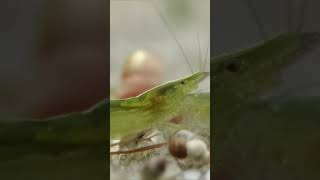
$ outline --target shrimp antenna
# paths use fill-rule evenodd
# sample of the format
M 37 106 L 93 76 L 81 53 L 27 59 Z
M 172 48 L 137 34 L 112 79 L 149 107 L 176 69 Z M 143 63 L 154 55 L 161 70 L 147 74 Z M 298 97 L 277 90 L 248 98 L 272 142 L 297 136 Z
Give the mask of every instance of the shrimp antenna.
M 201 53 L 202 55 L 201 51 L 201 47 L 200 42 L 199 33 L 197 33 L 197 39 L 198 49 L 199 61 L 200 67 L 199 65 L 199 69 L 201 72 L 202 62 L 202 57 Z
M 175 34 L 169 27 L 170 27 L 168 22 L 164 16 L 162 15 L 160 10 L 158 6 L 157 5 L 155 0 L 151 0 L 152 4 L 160 18 L 167 28 L 167 29 L 177 44 L 184 57 L 185 60 L 188 66 L 191 71 L 192 74 L 193 72 L 193 71 L 191 67 L 189 59 L 186 54 L 186 52 L 185 52 L 183 47 L 179 41 L 178 40 Z
M 300 17 L 298 24 L 299 23 L 297 27 L 296 32 L 301 32 L 304 26 L 305 21 L 306 11 L 308 4 L 308 0 L 303 0 L 302 3 L 300 10 L 299 18 Z
M 249 10 L 251 14 L 251 18 L 252 17 L 255 24 L 257 25 L 258 31 L 261 37 L 265 40 L 267 39 L 267 33 L 266 33 L 263 25 L 260 18 L 259 17 L 255 7 L 254 6 L 252 0 L 246 0 L 246 3 Z
M 209 50 L 210 43 L 210 39 L 209 37 L 208 44 L 208 45 L 206 49 L 204 60 L 203 67 L 202 66 L 201 71 L 204 71 L 205 70 L 205 66 L 207 62 L 207 59 L 211 57 L 209 56 L 208 58 Z

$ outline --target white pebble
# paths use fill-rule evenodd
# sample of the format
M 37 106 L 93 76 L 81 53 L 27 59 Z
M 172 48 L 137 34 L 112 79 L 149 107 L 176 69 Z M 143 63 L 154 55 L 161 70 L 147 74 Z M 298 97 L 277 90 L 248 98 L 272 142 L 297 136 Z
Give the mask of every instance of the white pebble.
M 178 175 L 177 180 L 199 180 L 201 176 L 201 172 L 200 174 L 199 170 L 188 170 L 184 172 L 179 176 Z
M 210 170 L 208 170 L 204 176 L 204 180 L 210 180 Z
M 204 157 L 208 151 L 207 148 L 206 144 L 202 141 L 198 139 L 194 139 L 189 141 L 186 143 L 187 152 L 188 156 L 189 157 L 193 159 L 200 159 Z

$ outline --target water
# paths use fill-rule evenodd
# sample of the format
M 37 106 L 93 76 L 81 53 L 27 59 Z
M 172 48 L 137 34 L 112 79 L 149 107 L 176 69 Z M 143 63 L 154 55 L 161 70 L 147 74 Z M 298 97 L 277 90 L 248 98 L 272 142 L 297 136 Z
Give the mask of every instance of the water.
M 110 34 L 111 40 L 110 39 L 111 75 L 111 86 L 117 86 L 122 64 L 129 54 L 136 50 L 143 48 L 150 49 L 156 52 L 162 56 L 166 68 L 165 79 L 163 80 L 173 80 L 190 74 L 190 71 L 177 44 L 169 33 L 167 28 L 155 10 L 151 3 L 145 2 L 132 2 L 123 1 L 119 2 L 111 2 Z M 170 24 L 170 29 L 173 29 L 179 41 L 187 51 L 187 55 L 191 61 L 194 71 L 199 71 L 199 57 L 198 55 L 197 32 L 199 35 L 201 50 L 204 58 L 205 51 L 209 44 L 210 11 L 209 4 L 209 0 L 202 0 L 200 4 L 198 1 L 190 1 L 192 17 L 197 17 L 186 21 L 182 26 L 178 26 L 175 21 L 172 21 L 173 17 L 168 15 L 167 13 L 163 13 Z M 165 8 L 163 3 L 167 1 L 159 1 L 160 8 L 163 12 Z M 205 70 L 209 71 L 209 59 Z M 208 90 L 209 85 L 207 80 L 207 85 L 205 85 Z

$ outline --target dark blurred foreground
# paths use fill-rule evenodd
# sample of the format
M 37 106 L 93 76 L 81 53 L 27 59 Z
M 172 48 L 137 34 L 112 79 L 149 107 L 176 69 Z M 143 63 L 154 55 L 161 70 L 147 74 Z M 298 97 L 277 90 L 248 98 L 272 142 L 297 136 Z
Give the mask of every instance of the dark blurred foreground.
M 0 107 L 2 111 L 15 113 L 20 115 L 36 117 L 46 117 L 61 114 L 68 112 L 84 110 L 104 98 L 105 98 L 108 90 L 108 69 L 107 39 L 108 33 L 106 27 L 108 16 L 108 5 L 106 1 L 100 0 L 89 1 L 61 0 L 55 1 L 51 0 L 45 1 L 16 1 L 1 1 L 2 36 L 1 47 L 1 75 L 0 82 L 2 86 L 0 93 L 1 102 Z
M 18 0 L 0 1 L 1 40 L 0 45 L 1 49 L 0 74 L 0 125 L 4 121 L 10 121 L 18 119 L 43 118 L 73 112 L 83 111 L 106 97 L 109 93 L 109 82 L 108 50 L 107 45 L 109 41 L 109 35 L 107 30 L 109 5 L 107 1 L 99 0 L 88 1 L 78 0 L 49 0 L 45 1 L 37 0 L 26 1 Z M 22 140 L 26 139 L 23 134 L 25 129 L 21 129 L 21 134 L 17 133 L 11 136 L 21 137 L 21 141 L 17 141 L 6 144 L 0 144 L 0 179 L 104 179 L 108 177 L 107 154 L 107 143 L 91 145 L 67 146 L 51 143 L 39 146 Z M 101 129 L 108 136 L 106 122 Z M 102 119 L 107 120 L 107 108 L 105 108 L 105 114 Z M 9 141 L 12 137 L 6 137 Z

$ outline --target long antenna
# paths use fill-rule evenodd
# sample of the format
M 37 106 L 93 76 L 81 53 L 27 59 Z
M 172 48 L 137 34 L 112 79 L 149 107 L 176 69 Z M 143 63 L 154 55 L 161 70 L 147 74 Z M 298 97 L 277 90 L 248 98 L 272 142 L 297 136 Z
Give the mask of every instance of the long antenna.
M 208 45 L 206 49 L 204 61 L 203 66 L 204 67 L 200 69 L 203 69 L 200 71 L 204 71 L 205 70 L 205 66 L 208 58 L 209 58 L 210 60 L 210 56 L 208 57 L 209 51 L 210 42 L 210 38 L 208 41 Z
M 167 29 L 177 44 L 184 57 L 185 60 L 192 74 L 193 72 L 193 71 L 190 64 L 189 59 L 187 56 L 185 51 L 184 50 L 184 49 L 181 44 L 178 40 L 175 34 L 169 27 L 170 27 L 169 24 L 163 15 L 162 15 L 160 10 L 158 6 L 157 5 L 155 0 L 151 0 L 152 3 L 157 13 L 167 28 Z
M 300 17 L 298 24 L 299 23 L 297 27 L 296 32 L 301 32 L 304 26 L 305 19 L 307 6 L 308 6 L 308 0 L 303 0 L 302 3 L 300 10 L 299 18 Z
M 250 0 L 246 0 L 246 3 L 249 10 L 254 21 L 254 22 L 257 26 L 258 31 L 260 35 L 263 39 L 264 40 L 268 39 L 267 38 L 267 33 L 266 33 L 263 25 L 261 21 L 261 20 L 258 15 L 255 7 L 254 6 L 252 1 Z
M 199 69 L 201 72 L 202 62 L 202 57 L 201 53 L 202 55 L 200 42 L 199 33 L 197 33 L 197 39 L 198 49 L 199 61 L 200 65 L 199 68 L 201 69 Z

